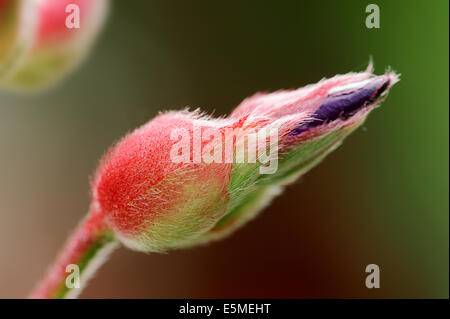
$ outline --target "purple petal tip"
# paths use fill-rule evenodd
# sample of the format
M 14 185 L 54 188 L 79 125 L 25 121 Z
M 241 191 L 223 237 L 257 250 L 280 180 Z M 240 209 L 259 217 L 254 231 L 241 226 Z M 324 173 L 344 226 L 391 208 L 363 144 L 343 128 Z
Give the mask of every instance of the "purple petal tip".
M 390 76 L 380 76 L 370 80 L 367 84 L 357 88 L 348 88 L 334 93 L 330 93 L 323 103 L 312 115 L 310 121 L 301 124 L 292 130 L 289 134 L 291 137 L 302 133 L 309 129 L 331 122 L 339 118 L 345 120 L 352 116 L 361 109 L 371 104 L 389 87 L 390 81 Z

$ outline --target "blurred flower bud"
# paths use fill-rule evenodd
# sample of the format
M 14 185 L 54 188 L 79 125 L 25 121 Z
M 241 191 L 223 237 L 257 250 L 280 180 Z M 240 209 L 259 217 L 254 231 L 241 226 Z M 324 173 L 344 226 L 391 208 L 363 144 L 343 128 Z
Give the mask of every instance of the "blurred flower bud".
M 78 64 L 88 51 L 105 21 L 108 0 L 41 0 L 37 1 L 21 0 L 0 0 L 0 16 L 5 15 L 6 19 L 0 18 L 0 85 L 11 89 L 36 89 L 48 86 L 54 83 Z
M 0 0 L 0 81 L 13 71 L 15 67 L 22 61 L 25 55 L 31 47 L 35 31 L 37 12 L 37 1 L 15 0 Z
M 370 68 L 365 72 L 342 75 L 296 90 L 257 95 L 245 100 L 228 118 L 214 119 L 202 116 L 197 112 L 171 112 L 160 115 L 124 138 L 110 150 L 101 162 L 92 185 L 93 205 L 104 214 L 106 224 L 127 247 L 143 251 L 160 251 L 192 245 L 222 237 L 237 228 L 256 215 L 273 197 L 281 192 L 282 187 L 296 179 L 320 161 L 348 135 L 363 122 L 369 112 L 377 106 L 397 79 L 397 75 L 390 73 L 380 76 L 374 76 Z

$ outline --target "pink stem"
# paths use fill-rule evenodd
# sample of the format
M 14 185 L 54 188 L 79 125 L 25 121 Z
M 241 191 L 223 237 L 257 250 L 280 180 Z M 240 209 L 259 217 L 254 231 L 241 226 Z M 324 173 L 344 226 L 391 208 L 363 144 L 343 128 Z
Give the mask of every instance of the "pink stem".
M 89 278 L 100 266 L 106 258 L 106 257 L 118 244 L 114 237 L 114 234 L 105 226 L 103 214 L 96 209 L 92 205 L 89 213 L 69 239 L 64 248 L 60 253 L 55 262 L 49 269 L 46 275 L 30 295 L 29 298 L 38 299 L 49 299 L 53 298 L 57 299 L 74 297 L 79 294 L 86 285 Z M 67 266 L 72 264 L 78 266 L 80 277 L 80 288 L 72 288 L 73 285 L 66 284 L 66 280 L 74 268 L 66 269 Z

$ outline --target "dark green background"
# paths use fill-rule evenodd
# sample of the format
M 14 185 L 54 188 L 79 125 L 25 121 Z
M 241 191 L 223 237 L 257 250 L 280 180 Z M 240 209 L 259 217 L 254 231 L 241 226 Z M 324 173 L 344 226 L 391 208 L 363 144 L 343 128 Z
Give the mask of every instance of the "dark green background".
M 144 255 L 121 249 L 93 281 L 81 297 L 442 297 L 448 298 L 449 250 L 449 151 L 448 147 L 449 125 L 449 10 L 447 1 L 197 1 L 172 3 L 138 0 L 114 1 L 108 23 L 87 61 L 67 79 L 52 90 L 36 95 L 21 96 L 0 92 L 0 197 L 2 221 L 0 225 L 0 297 L 22 297 L 26 295 L 88 207 L 88 178 L 106 148 L 126 133 L 156 115 L 159 110 L 179 109 L 189 105 L 219 115 L 228 113 L 244 98 L 258 91 L 299 87 L 339 73 L 364 70 L 372 55 L 377 74 L 390 67 L 401 74 L 401 81 L 394 86 L 387 100 L 369 116 L 368 121 L 326 160 L 280 197 L 257 219 L 231 237 L 208 246 L 161 255 Z M 365 265 L 377 263 L 381 270 L 381 289 L 369 291 L 364 285 Z M 381 29 L 367 29 L 365 7 L 370 3 L 377 3 L 381 10 Z

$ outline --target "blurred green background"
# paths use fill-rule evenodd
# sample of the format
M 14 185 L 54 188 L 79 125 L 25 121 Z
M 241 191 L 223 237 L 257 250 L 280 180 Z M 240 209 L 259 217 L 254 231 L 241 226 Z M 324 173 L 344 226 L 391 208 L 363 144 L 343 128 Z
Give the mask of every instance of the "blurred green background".
M 320 165 L 291 187 L 255 220 L 229 238 L 207 246 L 160 255 L 147 255 L 119 249 L 80 297 L 190 298 L 201 297 L 328 297 L 424 298 L 449 296 L 449 63 L 449 1 L 225 1 L 195 1 L 172 3 L 160 1 L 129 0 L 113 2 L 108 22 L 90 56 L 80 68 L 55 88 L 40 94 L 20 95 L 0 91 L 0 217 L 0 297 L 24 297 L 43 273 L 70 232 L 87 210 L 89 202 L 88 179 L 104 151 L 121 136 L 155 116 L 159 110 L 180 109 L 188 105 L 219 115 L 228 113 L 243 99 L 255 92 L 299 87 L 339 73 L 364 70 L 372 55 L 377 74 L 390 67 L 403 75 L 381 107 L 373 112 L 366 123 Z M 365 266 L 371 263 L 379 264 L 381 272 L 381 289 L 365 288 Z M 381 29 L 367 29 L 365 7 L 370 3 L 377 3 L 381 10 Z

